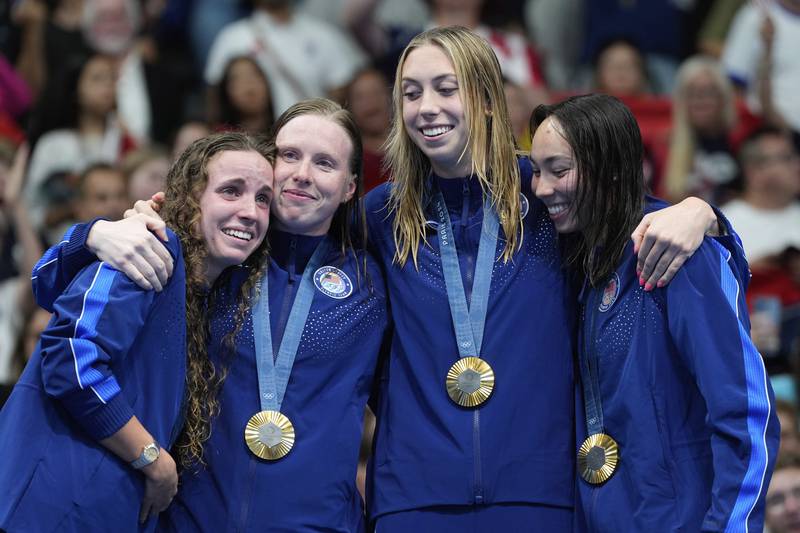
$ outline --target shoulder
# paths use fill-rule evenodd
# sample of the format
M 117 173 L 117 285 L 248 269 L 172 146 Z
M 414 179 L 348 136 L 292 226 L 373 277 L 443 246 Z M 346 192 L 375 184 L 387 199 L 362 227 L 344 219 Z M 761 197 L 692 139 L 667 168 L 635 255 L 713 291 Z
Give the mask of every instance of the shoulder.
M 732 258 L 731 252 L 713 238 L 705 237 L 701 245 L 676 274 L 672 281 L 665 288 L 669 297 L 674 298 L 687 293 L 698 295 L 705 293 L 710 289 L 729 284 L 740 285 L 729 263 Z
M 162 242 L 172 256 L 174 260 L 181 259 L 182 257 L 182 248 L 180 239 L 178 235 L 171 229 L 168 227 L 166 228 L 168 239 L 166 242 Z
M 253 38 L 252 22 L 251 22 L 250 18 L 245 18 L 230 23 L 223 27 L 219 32 L 215 39 L 215 43 L 229 44 L 233 44 Z
M 385 218 L 389 213 L 389 208 L 388 203 L 393 185 L 389 182 L 385 182 L 376 187 L 366 194 L 363 201 L 366 215 L 370 221 L 375 217 Z

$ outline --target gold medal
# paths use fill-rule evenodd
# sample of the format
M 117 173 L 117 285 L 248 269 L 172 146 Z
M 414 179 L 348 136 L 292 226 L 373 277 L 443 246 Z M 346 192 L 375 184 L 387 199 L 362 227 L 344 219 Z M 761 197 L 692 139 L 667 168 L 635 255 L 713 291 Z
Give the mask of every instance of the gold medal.
M 584 480 L 591 484 L 601 484 L 607 481 L 614 473 L 619 460 L 619 446 L 613 438 L 604 433 L 598 433 L 587 437 L 580 447 L 577 456 L 578 469 Z
M 477 357 L 464 357 L 455 362 L 448 371 L 446 379 L 446 385 L 447 393 L 454 402 L 463 407 L 475 407 L 486 401 L 492 393 L 495 381 L 493 370 L 487 362 Z
M 257 456 L 266 460 L 277 460 L 287 455 L 292 449 L 295 439 L 295 430 L 290 420 L 280 412 L 272 410 L 266 410 L 257 413 L 249 419 L 244 432 L 245 441 L 250 450 Z

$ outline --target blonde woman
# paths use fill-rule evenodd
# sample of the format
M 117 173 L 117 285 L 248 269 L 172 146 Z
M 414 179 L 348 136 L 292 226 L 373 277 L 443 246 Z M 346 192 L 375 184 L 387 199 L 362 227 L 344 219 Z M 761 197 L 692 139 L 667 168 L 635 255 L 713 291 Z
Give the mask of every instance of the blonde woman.
M 387 158 L 393 181 L 374 190 L 366 199 L 370 241 L 385 272 L 394 327 L 390 356 L 381 376 L 375 449 L 368 490 L 371 519 L 381 533 L 396 531 L 569 531 L 572 526 L 574 481 L 573 322 L 576 316 L 575 295 L 562 270 L 553 222 L 563 215 L 563 205 L 546 208 L 531 195 L 529 162 L 516 158 L 498 61 L 485 41 L 464 28 L 448 27 L 426 31 L 413 39 L 400 57 L 394 89 L 395 118 L 388 142 Z M 636 234 L 648 226 L 662 235 L 693 235 L 686 243 L 645 238 L 639 248 L 654 255 L 641 261 L 642 285 L 662 284 L 675 270 L 666 268 L 678 248 L 694 249 L 715 219 L 707 205 L 686 204 L 682 211 L 644 220 Z
M 724 199 L 725 187 L 737 176 L 738 168 L 732 149 L 730 138 L 737 121 L 733 87 L 715 59 L 704 56 L 694 56 L 683 63 L 678 73 L 673 104 L 673 127 L 670 139 L 664 183 L 665 195 L 671 199 L 680 200 L 690 195 L 695 195 L 718 204 Z

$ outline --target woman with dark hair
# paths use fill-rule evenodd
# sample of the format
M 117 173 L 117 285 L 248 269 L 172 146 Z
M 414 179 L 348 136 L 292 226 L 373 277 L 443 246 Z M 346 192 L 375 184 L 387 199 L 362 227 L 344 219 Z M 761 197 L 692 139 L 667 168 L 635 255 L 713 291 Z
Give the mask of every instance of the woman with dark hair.
M 274 116 L 272 95 L 269 82 L 264 72 L 255 60 L 248 56 L 240 56 L 231 60 L 226 67 L 222 79 L 216 89 L 218 95 L 219 127 L 223 129 L 238 129 L 253 133 L 267 133 L 273 128 Z
M 716 240 L 706 239 L 667 287 L 645 292 L 640 285 L 630 234 L 642 215 L 664 206 L 645 195 L 642 168 L 643 147 L 635 118 L 618 99 L 603 95 L 588 95 L 537 108 L 531 118 L 533 189 L 546 206 L 561 238 L 564 261 L 575 277 L 583 281 L 579 353 L 581 403 L 576 406 L 579 450 L 577 454 L 579 505 L 590 531 L 759 531 L 763 528 L 764 496 L 777 450 L 779 430 L 772 404 L 773 398 L 762 360 L 751 341 L 744 295 L 747 267 Z
M 206 370 L 205 404 L 189 405 L 188 412 L 202 412 L 198 425 L 187 423 L 188 448 L 179 491 L 163 522 L 165 529 L 179 531 L 362 531 L 365 523 L 362 502 L 355 483 L 364 412 L 388 318 L 382 275 L 376 262 L 360 248 L 365 241 L 365 217 L 358 199 L 363 187 L 361 139 L 351 114 L 330 100 L 314 99 L 297 103 L 282 114 L 274 125 L 277 153 L 271 227 L 268 238 L 270 258 L 245 327 L 231 334 L 230 314 L 235 307 L 243 273 L 234 271 L 215 296 L 218 309 L 211 317 L 208 344 L 211 364 Z M 120 235 L 113 222 L 95 226 L 101 233 L 92 242 L 99 256 L 111 256 L 111 265 L 127 268 L 112 250 Z
M 156 522 L 147 520 L 167 508 L 178 487 L 176 464 L 170 452 L 185 418 L 188 429 L 196 426 L 208 388 L 208 353 L 205 340 L 206 314 L 216 312 L 213 304 L 207 305 L 207 293 L 226 268 L 244 263 L 244 287 L 253 287 L 266 253 L 265 239 L 272 190 L 271 147 L 243 134 L 223 134 L 203 139 L 190 146 L 170 170 L 162 213 L 169 230 L 164 231 L 169 256 L 176 262 L 175 273 L 160 293 L 143 290 L 104 262 L 94 261 L 77 272 L 68 287 L 53 300 L 38 292 L 39 302 L 54 314 L 0 416 L 0 451 L 5 459 L 0 467 L 0 484 L 6 493 L 0 504 L 0 529 L 7 531 L 138 531 L 137 522 L 147 522 L 146 530 L 154 530 Z M 55 285 L 60 272 L 55 268 L 57 255 L 81 242 L 86 227 L 77 226 L 70 229 L 59 246 L 48 250 L 33 270 L 34 289 Z M 240 331 L 251 301 L 238 297 L 239 309 L 227 316 L 232 328 Z M 202 443 L 188 432 L 184 447 Z

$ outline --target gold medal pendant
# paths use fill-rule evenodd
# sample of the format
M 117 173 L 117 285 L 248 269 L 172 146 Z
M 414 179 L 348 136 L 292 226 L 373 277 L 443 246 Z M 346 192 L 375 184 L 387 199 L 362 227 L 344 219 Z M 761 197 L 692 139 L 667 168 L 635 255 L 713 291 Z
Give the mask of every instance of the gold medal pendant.
M 606 482 L 614 473 L 619 460 L 619 447 L 616 441 L 608 435 L 603 433 L 598 433 L 587 437 L 580 447 L 577 456 L 578 469 L 584 480 L 591 484 L 597 485 Z
M 454 402 L 463 407 L 473 408 L 485 402 L 492 394 L 495 381 L 493 370 L 487 362 L 477 357 L 464 357 L 455 362 L 448 371 L 446 379 L 446 385 L 447 393 Z
M 249 419 L 244 432 L 245 441 L 250 450 L 257 456 L 266 460 L 277 460 L 287 455 L 293 447 L 295 439 L 295 430 L 290 420 L 280 412 L 272 410 L 266 410 L 257 413 Z

